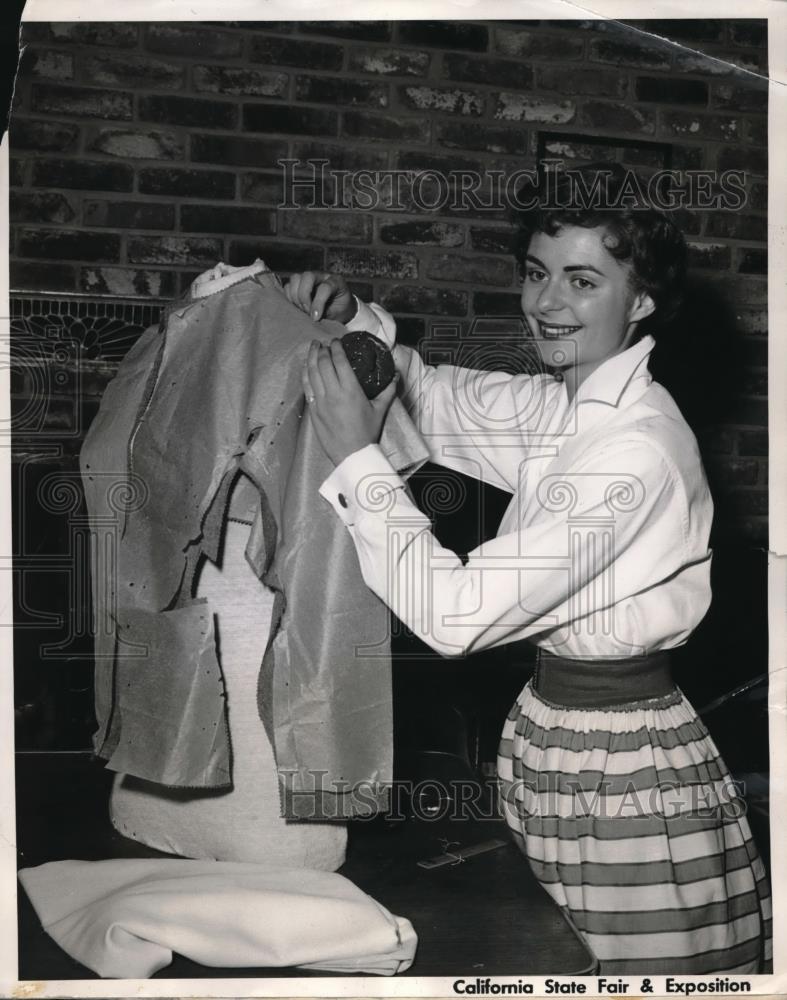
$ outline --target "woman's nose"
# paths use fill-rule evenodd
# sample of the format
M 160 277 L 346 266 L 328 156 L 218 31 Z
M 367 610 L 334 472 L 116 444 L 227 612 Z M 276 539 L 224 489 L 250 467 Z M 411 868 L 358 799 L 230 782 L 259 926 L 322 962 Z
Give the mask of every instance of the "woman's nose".
M 559 286 L 553 281 L 547 281 L 542 286 L 537 301 L 538 309 L 544 312 L 552 311 L 561 307 L 562 303 Z

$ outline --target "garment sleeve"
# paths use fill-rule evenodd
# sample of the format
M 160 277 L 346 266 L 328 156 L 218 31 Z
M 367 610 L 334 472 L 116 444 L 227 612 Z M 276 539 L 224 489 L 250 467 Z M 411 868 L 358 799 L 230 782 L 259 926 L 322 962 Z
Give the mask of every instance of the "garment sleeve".
M 569 474 L 543 478 L 538 488 L 539 512 L 517 531 L 497 537 L 471 552 L 466 563 L 438 543 L 428 518 L 410 501 L 399 478 L 375 444 L 349 455 L 324 482 L 319 492 L 331 503 L 353 537 L 365 582 L 415 634 L 443 656 L 461 656 L 571 623 L 655 585 L 679 570 L 688 560 L 686 501 L 673 468 L 646 440 L 632 440 L 584 458 Z
M 400 378 L 400 397 L 427 445 L 432 462 L 458 471 L 510 492 L 516 492 L 522 454 L 538 437 L 547 404 L 544 378 L 465 368 L 446 364 L 431 366 L 423 362 L 417 350 L 395 343 L 396 327 L 394 318 L 377 304 L 366 304 L 357 299 L 357 313 L 347 325 L 348 331 L 365 330 L 377 336 L 391 348 Z

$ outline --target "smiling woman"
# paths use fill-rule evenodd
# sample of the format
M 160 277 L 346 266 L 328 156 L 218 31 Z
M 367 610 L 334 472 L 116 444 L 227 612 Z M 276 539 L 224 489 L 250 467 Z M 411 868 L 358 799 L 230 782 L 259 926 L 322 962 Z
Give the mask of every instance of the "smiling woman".
M 770 957 L 770 899 L 765 870 L 754 845 L 740 799 L 712 739 L 672 677 L 669 650 L 684 644 L 709 609 L 712 503 L 695 438 L 668 392 L 651 378 L 647 363 L 660 325 L 667 322 L 680 299 L 686 249 L 674 223 L 648 205 L 625 203 L 625 172 L 607 168 L 584 171 L 593 203 L 576 197 L 536 204 L 521 218 L 522 310 L 549 373 L 533 376 L 425 365 L 416 351 L 398 345 L 393 349 L 403 394 L 436 462 L 508 490 L 513 496 L 495 537 L 462 559 L 442 546 L 376 444 L 385 401 L 369 403 L 352 375 L 339 343 L 312 349 L 303 381 L 317 435 L 337 467 L 320 489 L 352 535 L 365 581 L 419 637 L 448 658 L 526 638 L 538 647 L 536 675 L 521 693 L 504 724 L 497 763 L 503 814 L 536 876 L 581 932 L 606 974 L 764 972 Z M 342 308 L 345 321 L 352 315 L 340 278 L 298 276 L 290 298 L 304 310 Z M 396 325 L 384 309 L 359 303 L 348 327 L 369 330 L 393 345 Z M 565 195 L 562 181 L 547 190 Z

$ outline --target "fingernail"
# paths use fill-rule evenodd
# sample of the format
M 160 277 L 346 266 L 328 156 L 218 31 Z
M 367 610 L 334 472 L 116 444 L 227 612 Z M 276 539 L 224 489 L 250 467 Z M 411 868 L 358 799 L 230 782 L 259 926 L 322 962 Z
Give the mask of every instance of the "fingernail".
M 319 311 L 316 309 L 312 311 L 312 318 L 316 321 L 319 317 Z

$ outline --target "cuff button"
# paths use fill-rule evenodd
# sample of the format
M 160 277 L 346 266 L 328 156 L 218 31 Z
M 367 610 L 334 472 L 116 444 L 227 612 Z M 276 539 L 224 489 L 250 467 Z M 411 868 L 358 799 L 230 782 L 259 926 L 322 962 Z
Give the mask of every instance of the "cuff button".
M 343 493 L 339 493 L 337 499 L 341 506 L 346 509 L 348 505 L 347 501 Z

